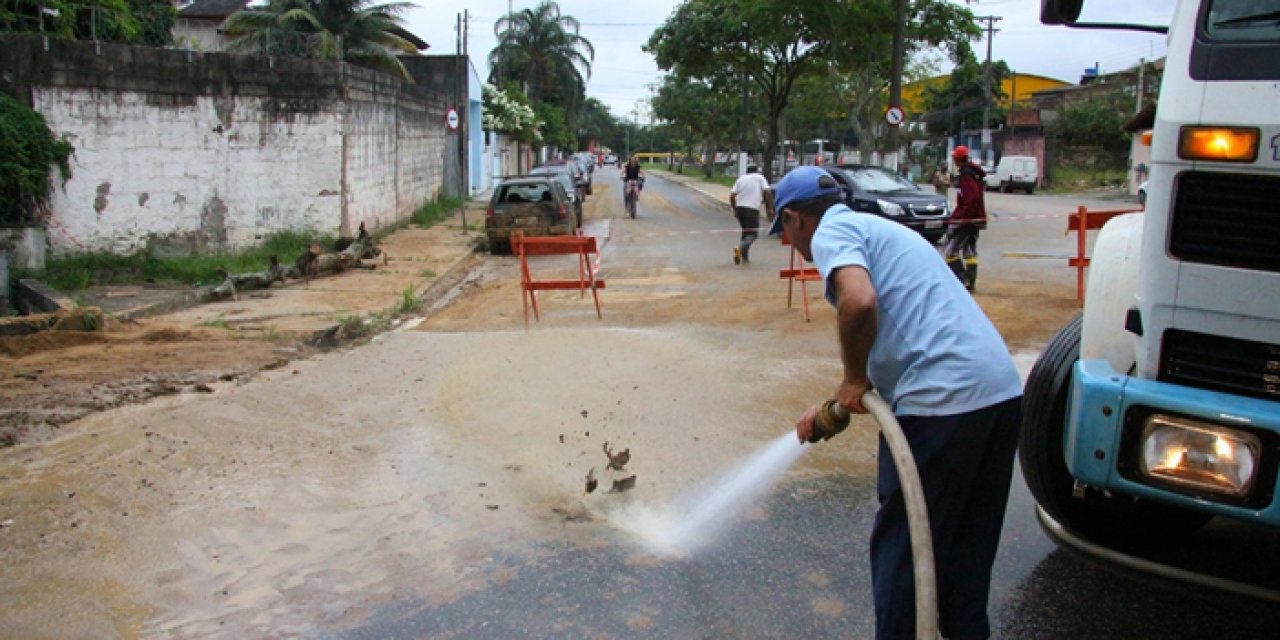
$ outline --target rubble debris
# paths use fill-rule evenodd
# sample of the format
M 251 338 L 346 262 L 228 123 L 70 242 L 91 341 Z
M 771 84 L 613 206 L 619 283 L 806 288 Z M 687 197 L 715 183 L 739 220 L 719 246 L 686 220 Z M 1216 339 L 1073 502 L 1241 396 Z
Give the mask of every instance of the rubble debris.
M 611 488 L 608 493 L 621 493 L 635 488 L 636 478 L 635 474 L 619 480 L 614 480 Z
M 589 470 L 589 471 L 586 477 L 586 481 L 585 490 L 588 494 L 593 492 L 598 486 L 598 481 L 594 474 L 594 467 Z
M 629 448 L 622 451 L 620 453 L 614 454 L 607 441 L 603 445 L 603 450 L 609 461 L 607 465 L 607 469 L 622 471 L 625 466 L 630 460 Z

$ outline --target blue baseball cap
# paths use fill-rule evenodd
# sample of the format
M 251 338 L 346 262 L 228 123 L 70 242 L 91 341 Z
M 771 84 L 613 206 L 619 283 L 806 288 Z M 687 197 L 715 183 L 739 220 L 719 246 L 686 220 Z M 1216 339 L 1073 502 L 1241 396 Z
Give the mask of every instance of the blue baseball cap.
M 783 209 L 791 205 L 816 198 L 841 195 L 842 191 L 835 179 L 823 168 L 816 166 L 800 166 L 788 173 L 774 186 L 775 200 L 775 216 L 768 235 L 782 234 Z

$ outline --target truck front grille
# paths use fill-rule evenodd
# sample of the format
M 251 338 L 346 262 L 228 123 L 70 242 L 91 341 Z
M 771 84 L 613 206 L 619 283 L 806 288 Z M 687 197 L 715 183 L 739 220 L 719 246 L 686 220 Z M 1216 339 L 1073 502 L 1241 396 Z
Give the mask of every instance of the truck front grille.
M 1280 271 L 1280 191 L 1280 178 L 1254 175 L 1243 175 L 1208 172 L 1188 172 L 1179 176 L 1172 220 L 1170 251 L 1174 257 L 1191 262 L 1274 272 Z
M 1187 331 L 1170 329 L 1164 332 L 1159 380 L 1199 388 L 1270 400 L 1280 400 L 1280 345 L 1214 336 Z

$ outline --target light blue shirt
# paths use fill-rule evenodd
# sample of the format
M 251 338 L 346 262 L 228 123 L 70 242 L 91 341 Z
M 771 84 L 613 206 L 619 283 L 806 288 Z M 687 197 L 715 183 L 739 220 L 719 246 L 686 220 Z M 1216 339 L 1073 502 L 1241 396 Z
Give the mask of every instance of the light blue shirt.
M 811 241 L 811 252 L 825 284 L 827 301 L 836 304 L 831 274 L 841 267 L 861 267 L 867 270 L 878 297 L 876 338 L 868 357 L 868 378 L 898 415 L 934 416 L 962 414 L 1020 396 L 1022 392 L 1019 375 L 1000 334 L 939 255 L 919 234 L 897 223 L 872 214 L 856 213 L 841 203 L 828 208 Z

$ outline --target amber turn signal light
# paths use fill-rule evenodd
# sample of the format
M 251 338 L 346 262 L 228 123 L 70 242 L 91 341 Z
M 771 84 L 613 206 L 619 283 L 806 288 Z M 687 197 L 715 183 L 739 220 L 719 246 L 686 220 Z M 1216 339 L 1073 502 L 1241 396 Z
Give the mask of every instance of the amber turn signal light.
M 1228 162 L 1254 162 L 1257 157 L 1259 138 L 1259 130 L 1254 128 L 1198 127 L 1183 127 L 1180 132 L 1178 154 L 1182 160 L 1202 160 Z

